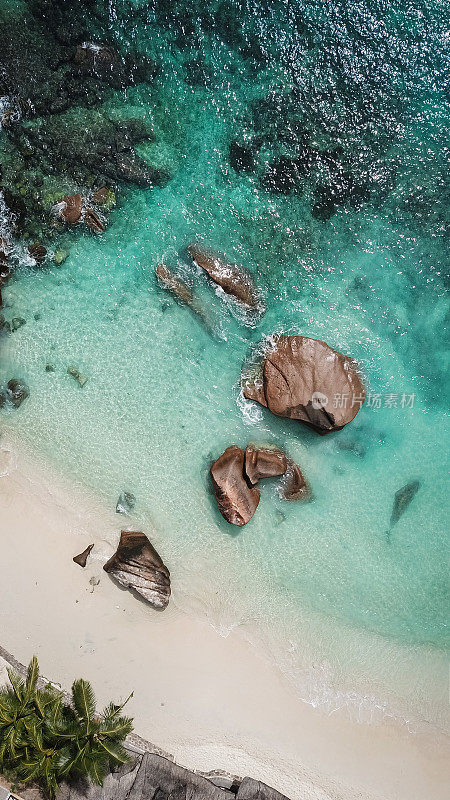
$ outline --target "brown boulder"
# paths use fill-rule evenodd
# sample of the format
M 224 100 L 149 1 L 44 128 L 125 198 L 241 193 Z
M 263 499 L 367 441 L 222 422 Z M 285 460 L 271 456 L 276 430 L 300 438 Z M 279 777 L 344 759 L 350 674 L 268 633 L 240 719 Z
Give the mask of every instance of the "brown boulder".
M 77 564 L 84 568 L 86 567 L 87 560 L 95 544 L 91 544 L 81 553 L 73 557 L 73 561 Z
M 248 479 L 252 485 L 258 484 L 259 479 L 269 478 L 283 475 L 286 471 L 288 464 L 286 456 L 279 448 L 264 447 L 258 448 L 250 444 L 247 447 L 245 453 L 245 471 Z
M 341 429 L 355 417 L 365 398 L 365 390 L 354 361 L 338 352 L 322 341 L 302 336 L 290 336 L 280 335 L 275 341 L 275 347 L 262 358 L 262 377 L 245 381 L 243 388 L 245 397 L 259 402 L 277 416 L 298 420 L 322 434 Z
M 38 241 L 28 247 L 28 252 L 31 257 L 35 260 L 36 264 L 41 264 L 44 262 L 47 255 L 47 251 L 45 247 L 41 244 Z
M 168 604 L 171 592 L 169 571 L 146 536 L 141 532 L 122 531 L 119 545 L 116 552 L 102 568 L 110 574 L 122 585 L 137 592 L 154 607 L 164 609 Z
M 89 229 L 96 233 L 100 233 L 105 231 L 105 227 L 103 223 L 97 214 L 90 208 L 85 210 L 84 221 Z
M 80 221 L 82 214 L 82 198 L 81 194 L 76 194 L 72 196 L 65 196 L 61 202 L 60 215 L 67 224 L 75 224 Z
M 220 513 L 229 523 L 241 526 L 249 522 L 256 510 L 260 499 L 260 493 L 258 489 L 250 485 L 244 470 L 245 452 L 237 446 L 230 446 L 224 452 L 212 465 L 210 470 L 216 499 Z
M 251 309 L 261 309 L 261 297 L 251 274 L 242 267 L 227 261 L 223 256 L 214 252 L 200 243 L 193 243 L 186 247 L 192 259 L 208 274 L 210 278 L 226 292 Z
M 285 500 L 290 501 L 302 500 L 308 498 L 311 492 L 310 488 L 299 467 L 295 462 L 289 460 L 282 488 L 281 495 Z

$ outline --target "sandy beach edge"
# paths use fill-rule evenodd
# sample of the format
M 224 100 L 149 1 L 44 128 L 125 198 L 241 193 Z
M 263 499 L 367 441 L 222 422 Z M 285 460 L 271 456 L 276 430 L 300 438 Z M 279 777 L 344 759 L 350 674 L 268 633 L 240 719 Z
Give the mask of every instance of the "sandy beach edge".
M 0 614 L 1 645 L 23 665 L 35 652 L 44 674 L 68 690 L 74 677 L 84 676 L 92 681 L 101 703 L 135 693 L 129 709 L 141 740 L 159 743 L 153 751 L 173 757 L 178 764 L 206 773 L 216 769 L 236 776 L 250 775 L 267 783 L 294 800 L 350 800 L 354 798 L 397 800 L 447 797 L 449 776 L 446 760 L 446 738 L 433 732 L 412 734 L 393 723 L 374 726 L 356 724 L 338 713 L 327 715 L 301 701 L 284 679 L 274 663 L 236 631 L 223 638 L 207 622 L 181 611 L 175 602 L 161 615 L 114 584 L 102 570 L 102 564 L 111 554 L 111 535 L 118 534 L 122 520 L 104 508 L 100 500 L 33 462 L 14 442 L 2 442 L 2 463 L 0 467 L 0 517 L 1 547 Z M 85 570 L 72 563 L 72 557 L 94 541 L 93 556 Z M 95 587 L 89 582 L 92 577 L 101 579 Z

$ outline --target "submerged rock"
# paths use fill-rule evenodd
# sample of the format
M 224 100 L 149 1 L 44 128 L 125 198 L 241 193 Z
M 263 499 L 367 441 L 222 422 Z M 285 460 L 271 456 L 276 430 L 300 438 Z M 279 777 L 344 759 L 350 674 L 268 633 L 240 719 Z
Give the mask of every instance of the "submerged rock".
M 176 275 L 170 271 L 168 267 L 163 264 L 159 264 L 156 269 L 156 274 L 161 285 L 183 303 L 191 307 L 194 305 L 194 296 L 192 290 Z
M 247 145 L 243 145 L 236 141 L 232 141 L 229 146 L 229 162 L 234 171 L 238 173 L 243 172 L 252 172 L 255 168 L 256 163 L 255 160 L 255 156 L 251 147 Z
M 406 510 L 421 486 L 420 480 L 414 480 L 397 491 L 394 497 L 394 502 L 390 522 L 391 527 L 396 524 Z
M 194 262 L 200 266 L 218 286 L 250 309 L 255 310 L 261 308 L 261 297 L 251 274 L 242 267 L 227 261 L 225 258 L 200 243 L 191 243 L 187 249 Z
M 110 574 L 122 585 L 137 592 L 154 607 L 164 609 L 168 604 L 171 592 L 170 585 L 170 575 L 169 571 L 148 539 L 142 532 L 122 531 L 119 545 L 117 551 L 102 568 Z
M 23 382 L 16 379 L 12 379 L 7 383 L 7 388 L 3 397 L 17 409 L 29 396 L 29 387 Z
M 53 261 L 56 266 L 60 266 L 64 263 L 70 253 L 67 250 L 63 249 L 59 249 L 57 250 L 56 250 L 53 256 Z
M 275 447 L 262 447 L 258 448 L 253 445 L 248 445 L 245 452 L 245 471 L 248 479 L 253 486 L 261 479 L 283 475 L 286 471 L 288 464 L 287 458 L 283 451 Z
M 264 187 L 273 193 L 288 195 L 302 190 L 303 186 L 303 177 L 305 173 L 304 166 L 300 160 L 283 157 L 271 162 L 262 182 Z
M 165 186 L 171 178 L 170 173 L 164 169 L 151 166 L 132 151 L 117 153 L 111 161 L 106 162 L 103 166 L 105 174 L 115 179 L 133 183 L 141 187 L 152 186 Z
M 125 491 L 120 494 L 116 506 L 116 513 L 128 515 L 134 509 L 136 502 L 136 497 L 130 492 Z
M 74 366 L 68 366 L 67 373 L 77 381 L 81 388 L 85 385 L 88 380 L 88 377 L 82 373 Z
M 215 495 L 220 513 L 229 523 L 242 526 L 249 522 L 256 510 L 260 499 L 260 493 L 258 489 L 251 486 L 244 469 L 245 452 L 237 446 L 230 446 L 224 452 L 212 465 L 210 469 Z
M 158 69 L 156 63 L 147 56 L 136 53 L 128 53 L 123 57 L 111 46 L 103 43 L 89 42 L 85 42 L 77 47 L 74 58 L 74 62 L 79 70 L 80 74 L 92 78 L 96 78 L 116 89 L 124 88 L 132 83 L 151 81 L 157 73 Z
M 195 314 L 199 316 L 209 333 L 212 333 L 211 324 L 199 300 L 181 278 L 172 272 L 166 265 L 160 264 L 155 271 L 160 284 L 163 288 L 169 292 L 178 300 L 183 304 L 189 307 Z
M 354 361 L 338 352 L 322 341 L 302 336 L 290 336 L 280 335 L 275 340 L 273 350 L 268 352 L 261 361 L 262 376 L 244 381 L 243 390 L 245 398 L 257 401 L 276 415 L 300 421 L 322 434 L 341 429 L 355 417 L 365 398 L 365 390 Z
M 6 322 L 5 324 L 5 328 L 11 333 L 12 333 L 18 330 L 24 325 L 26 324 L 26 320 L 24 318 L 20 317 L 13 317 L 10 323 Z
M 91 544 L 81 553 L 73 557 L 73 561 L 77 564 L 84 568 L 86 566 L 87 560 L 95 544 Z
M 87 42 L 77 46 L 74 59 L 81 72 L 90 76 L 95 76 L 117 88 L 121 87 L 123 79 L 123 66 L 122 61 L 117 51 L 107 45 Z

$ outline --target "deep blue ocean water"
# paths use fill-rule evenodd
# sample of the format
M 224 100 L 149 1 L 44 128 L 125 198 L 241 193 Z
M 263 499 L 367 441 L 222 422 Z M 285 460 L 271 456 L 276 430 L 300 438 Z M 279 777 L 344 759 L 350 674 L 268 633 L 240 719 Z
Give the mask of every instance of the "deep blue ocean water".
M 448 420 L 446 316 L 448 312 L 448 84 L 450 20 L 442 2 L 322 2 L 136 3 L 109 1 L 110 28 L 124 47 L 138 46 L 162 67 L 153 85 L 143 84 L 112 94 L 105 107 L 113 118 L 140 117 L 155 130 L 155 142 L 138 145 L 140 155 L 174 175 L 165 188 L 122 190 L 104 235 L 70 235 L 70 255 L 61 267 L 32 268 L 24 262 L 4 292 L 7 317 L 25 317 L 26 324 L 2 342 L 1 377 L 22 376 L 30 386 L 30 397 L 17 412 L 3 412 L 3 424 L 40 456 L 102 495 L 112 507 L 123 488 L 136 494 L 135 522 L 149 531 L 172 574 L 175 601 L 204 615 L 223 632 L 241 624 L 272 640 L 276 657 L 307 699 L 333 707 L 354 692 L 355 705 L 398 695 L 427 718 L 440 719 L 446 676 L 444 651 L 448 643 Z M 239 387 L 240 369 L 262 337 L 277 331 L 310 335 L 359 360 L 370 398 L 348 428 L 325 439 L 292 422 L 281 420 L 242 398 Z M 209 464 L 230 444 L 250 441 L 278 443 L 299 463 L 313 489 L 312 503 L 286 503 L 278 497 L 275 484 L 265 484 L 257 514 L 244 529 L 232 529 L 217 513 L 208 477 Z M 261 320 L 248 320 L 193 267 L 183 248 L 198 236 L 253 272 L 268 307 Z M 154 271 L 160 261 L 179 271 L 198 294 L 210 324 L 206 325 L 157 286 Z M 300 173 L 292 191 L 273 191 L 271 164 L 281 159 L 304 159 L 305 143 L 319 156 L 320 165 Z M 422 485 L 408 509 L 387 537 L 395 491 L 415 479 Z M 234 140 L 253 149 L 254 170 L 237 173 L 230 164 L 230 145 Z M 65 371 L 73 363 L 89 378 L 82 390 Z M 434 681 L 416 676 L 413 670 L 434 670 Z

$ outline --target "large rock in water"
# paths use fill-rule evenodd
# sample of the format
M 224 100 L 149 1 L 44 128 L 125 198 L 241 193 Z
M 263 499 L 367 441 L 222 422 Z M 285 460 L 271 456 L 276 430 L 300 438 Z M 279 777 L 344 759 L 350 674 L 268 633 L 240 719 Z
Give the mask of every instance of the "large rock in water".
M 258 489 L 251 486 L 245 472 L 245 452 L 240 448 L 234 445 L 227 448 L 224 452 L 213 464 L 210 470 L 219 511 L 228 522 L 240 526 L 246 524 L 253 516 L 259 503 L 260 493 Z
M 279 335 L 275 341 L 274 348 L 264 356 L 261 365 L 261 376 L 244 381 L 243 390 L 245 397 L 259 402 L 277 416 L 298 420 L 322 434 L 341 429 L 355 417 L 365 398 L 365 391 L 354 360 L 338 352 L 322 341 L 302 336 Z
M 276 447 L 256 447 L 251 444 L 247 446 L 245 453 L 245 471 L 248 479 L 252 485 L 258 484 L 259 479 L 274 477 L 282 475 L 286 472 L 288 465 L 287 458 L 283 451 Z
M 200 243 L 193 243 L 186 247 L 192 259 L 208 274 L 210 278 L 226 292 L 250 309 L 255 310 L 262 308 L 261 296 L 250 273 L 242 267 L 227 261 L 225 258 Z
M 164 609 L 168 604 L 171 592 L 170 585 L 170 573 L 146 536 L 141 532 L 122 531 L 119 545 L 116 552 L 102 568 L 111 575 L 126 588 L 133 589 L 152 605 L 157 608 Z

